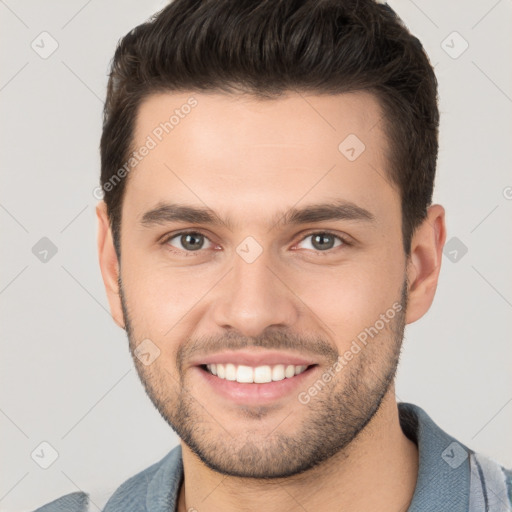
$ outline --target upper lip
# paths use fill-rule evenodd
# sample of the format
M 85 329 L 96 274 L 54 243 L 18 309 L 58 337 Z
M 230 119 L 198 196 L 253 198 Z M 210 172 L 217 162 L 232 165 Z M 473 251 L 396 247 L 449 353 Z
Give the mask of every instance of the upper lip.
M 284 352 L 274 351 L 261 351 L 237 350 L 235 351 L 225 351 L 198 358 L 191 363 L 196 366 L 211 364 L 226 364 L 230 363 L 236 365 L 243 365 L 255 367 L 266 365 L 275 365 L 279 364 L 300 366 L 304 365 L 307 366 L 317 364 L 309 358 L 302 356 Z

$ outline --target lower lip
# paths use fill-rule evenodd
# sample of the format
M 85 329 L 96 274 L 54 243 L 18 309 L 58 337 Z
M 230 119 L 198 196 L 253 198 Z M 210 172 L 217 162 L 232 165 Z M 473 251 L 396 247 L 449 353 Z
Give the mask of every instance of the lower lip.
M 270 403 L 282 398 L 290 395 L 299 389 L 305 390 L 306 381 L 317 368 L 318 364 L 309 367 L 303 372 L 290 378 L 286 378 L 282 380 L 265 383 L 241 383 L 220 378 L 199 366 L 193 367 L 199 374 L 199 378 L 203 378 L 217 393 L 226 398 L 231 402 L 237 404 L 261 404 Z

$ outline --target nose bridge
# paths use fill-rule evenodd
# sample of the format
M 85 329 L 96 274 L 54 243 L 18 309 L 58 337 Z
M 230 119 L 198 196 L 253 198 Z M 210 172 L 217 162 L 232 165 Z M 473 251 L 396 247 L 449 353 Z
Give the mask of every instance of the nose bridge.
M 213 319 L 218 326 L 224 328 L 233 328 L 247 336 L 257 336 L 270 326 L 289 327 L 297 321 L 298 313 L 292 293 L 276 275 L 270 252 L 256 247 L 253 241 L 249 240 L 240 244 L 233 256 L 232 269 L 217 291 L 213 308 Z

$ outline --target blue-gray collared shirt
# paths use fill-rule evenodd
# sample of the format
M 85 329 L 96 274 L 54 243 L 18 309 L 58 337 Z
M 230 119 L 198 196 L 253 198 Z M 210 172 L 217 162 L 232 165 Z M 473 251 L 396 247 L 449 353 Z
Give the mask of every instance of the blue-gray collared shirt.
M 438 427 L 422 408 L 410 403 L 398 403 L 400 424 L 405 434 L 417 444 L 419 452 L 419 468 L 417 482 L 411 504 L 407 512 L 512 512 L 512 470 L 503 467 L 491 459 L 475 452 L 453 438 Z M 113 494 L 105 506 L 102 512 L 175 512 L 180 488 L 183 481 L 183 467 L 180 444 L 162 459 L 124 482 Z M 63 496 L 33 512 L 88 512 L 88 495 L 83 492 L 76 492 Z

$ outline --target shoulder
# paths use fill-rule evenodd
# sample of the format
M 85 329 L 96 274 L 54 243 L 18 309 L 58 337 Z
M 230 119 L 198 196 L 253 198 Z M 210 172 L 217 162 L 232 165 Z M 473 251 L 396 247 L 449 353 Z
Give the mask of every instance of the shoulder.
M 512 468 L 506 468 L 490 457 L 480 453 L 472 452 L 470 458 L 470 504 L 473 506 L 480 506 L 484 510 L 491 512 L 508 512 L 512 511 Z
M 141 511 L 146 511 L 146 498 L 148 485 L 158 470 L 161 465 L 162 461 L 159 461 L 129 478 L 117 488 L 108 501 L 104 508 L 104 512 L 112 512 L 120 510 L 126 510 L 126 512 L 134 510 Z
M 128 479 L 115 490 L 104 507 L 103 512 L 143 512 L 147 510 L 147 506 L 152 504 L 155 500 L 159 501 L 164 494 L 170 505 L 174 505 L 174 499 L 177 494 L 182 477 L 181 445 L 178 445 L 159 461 L 136 474 Z M 64 495 L 32 512 L 88 512 L 90 499 L 89 495 L 84 492 L 75 492 Z
M 441 510 L 472 512 L 512 512 L 512 470 L 504 467 L 486 455 L 476 452 L 444 431 L 433 420 L 421 407 L 408 403 L 398 403 L 400 424 L 404 433 L 419 446 L 419 466 L 418 481 L 410 510 Z
M 85 492 L 74 492 L 63 496 L 37 509 L 33 512 L 87 512 L 88 509 L 89 497 Z
M 120 485 L 110 498 L 105 506 L 103 512 L 142 512 L 148 510 L 148 506 L 155 501 L 168 501 L 169 505 L 174 505 L 174 497 L 177 493 L 182 477 L 182 469 L 181 446 L 178 445 L 159 461 L 133 476 Z

